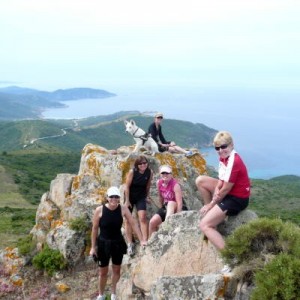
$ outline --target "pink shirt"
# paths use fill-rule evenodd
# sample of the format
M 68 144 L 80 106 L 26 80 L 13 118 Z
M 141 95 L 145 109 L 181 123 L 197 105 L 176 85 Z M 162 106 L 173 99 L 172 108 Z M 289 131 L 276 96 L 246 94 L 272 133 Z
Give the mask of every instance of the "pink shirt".
M 162 197 L 164 201 L 164 203 L 166 203 L 170 201 L 176 202 L 175 194 L 174 190 L 174 186 L 177 184 L 177 180 L 173 178 L 172 178 L 165 187 L 164 182 L 162 179 L 159 179 L 158 182 L 158 188 L 159 192 Z

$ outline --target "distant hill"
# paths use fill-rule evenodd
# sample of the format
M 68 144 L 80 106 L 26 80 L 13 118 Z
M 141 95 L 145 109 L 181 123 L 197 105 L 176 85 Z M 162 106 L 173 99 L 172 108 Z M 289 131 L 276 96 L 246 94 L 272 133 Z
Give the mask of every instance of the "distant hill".
M 46 108 L 57 107 L 65 107 L 60 101 L 78 100 L 79 99 L 89 98 L 98 99 L 116 96 L 115 94 L 108 92 L 104 90 L 88 88 L 81 88 L 61 89 L 51 92 L 43 91 L 15 86 L 9 86 L 11 87 L 0 88 L 0 119 L 4 120 L 8 120 L 40 118 L 41 116 L 41 111 Z
M 139 127 L 143 128 L 146 132 L 153 119 L 153 118 L 140 113 L 132 112 L 121 112 L 111 115 L 94 117 L 77 120 L 28 120 L 9 122 L 0 122 L 0 151 L 9 151 L 28 150 L 38 148 L 43 152 L 52 151 L 74 151 L 79 152 L 88 143 L 94 143 L 109 149 L 114 149 L 124 145 L 131 145 L 135 143 L 131 135 L 125 132 L 124 119 L 134 119 Z M 168 119 L 164 120 L 163 132 L 167 139 L 176 141 L 176 143 L 184 147 L 205 147 L 210 145 L 216 130 L 199 123 L 195 124 L 190 122 Z M 32 139 L 37 141 L 32 143 Z

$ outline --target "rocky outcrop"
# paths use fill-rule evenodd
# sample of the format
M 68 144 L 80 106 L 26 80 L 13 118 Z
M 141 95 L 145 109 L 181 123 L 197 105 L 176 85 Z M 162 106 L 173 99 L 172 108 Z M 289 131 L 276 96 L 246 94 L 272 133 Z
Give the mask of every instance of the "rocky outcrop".
M 228 280 L 224 276 L 220 274 L 223 264 L 218 252 L 207 240 L 200 231 L 198 225 L 200 216 L 198 211 L 186 211 L 174 215 L 167 219 L 161 226 L 158 232 L 154 233 L 145 249 L 141 249 L 138 255 L 133 259 L 124 262 L 124 266 L 127 276 L 122 277 L 119 288 L 124 300 L 126 295 L 133 295 L 133 299 L 138 299 L 142 295 L 148 295 L 152 299 L 215 299 L 229 295 L 235 295 L 236 283 L 228 285 Z M 236 217 L 229 217 L 226 221 L 219 225 L 220 229 L 229 228 L 233 230 L 245 222 L 248 222 L 257 217 L 254 213 L 246 210 L 242 212 Z M 224 229 L 225 235 L 230 234 Z
M 84 218 L 91 224 L 94 209 L 105 201 L 105 195 L 107 188 L 112 185 L 119 186 L 122 191 L 128 169 L 132 167 L 136 155 L 131 154 L 131 147 L 122 147 L 115 151 L 111 151 L 96 145 L 88 144 L 83 148 L 79 171 L 78 175 L 64 174 L 59 174 L 51 183 L 49 192 L 45 193 L 42 197 L 41 202 L 37 211 L 36 224 L 31 232 L 37 241 L 39 248 L 46 243 L 53 249 L 58 249 L 64 256 L 70 264 L 74 264 L 84 258 L 83 253 L 87 252 L 84 233 L 76 232 L 70 228 L 70 221 L 80 218 Z M 155 184 L 158 177 L 158 169 L 161 164 L 168 164 L 172 166 L 174 175 L 179 181 L 183 190 L 184 197 L 190 209 L 199 209 L 201 206 L 194 183 L 194 181 L 197 176 L 206 172 L 205 161 L 199 153 L 188 159 L 183 155 L 178 154 L 174 155 L 167 153 L 158 154 L 154 157 L 150 156 L 148 158 L 155 175 L 152 183 L 151 194 L 154 203 L 149 205 L 148 216 L 151 217 L 157 208 L 157 202 L 158 198 Z
M 184 198 L 189 210 L 172 216 L 162 224 L 158 232 L 154 233 L 145 248 L 140 250 L 134 258 L 124 257 L 122 269 L 122 276 L 118 286 L 118 293 L 122 299 L 224 299 L 225 295 L 231 295 L 226 298 L 232 300 L 235 293 L 236 284 L 228 285 L 228 281 L 219 272 L 223 265 L 217 250 L 203 236 L 198 226 L 200 216 L 198 211 L 202 206 L 195 184 L 196 177 L 201 174 L 206 174 L 206 164 L 200 152 L 188 158 L 181 154 L 160 153 L 153 156 L 148 156 L 150 167 L 155 172 L 150 194 L 153 200 L 146 209 L 149 219 L 157 209 L 158 199 L 155 183 L 159 176 L 158 171 L 159 165 L 168 164 L 173 167 L 173 174 L 178 180 L 182 188 Z M 95 208 L 105 202 L 105 195 L 107 188 L 113 185 L 118 186 L 123 192 L 126 175 L 137 155 L 131 153 L 133 147 L 124 147 L 111 151 L 96 145 L 88 144 L 83 150 L 78 174 L 60 174 L 51 182 L 50 191 L 42 196 L 36 217 L 36 224 L 31 232 L 37 243 L 38 250 L 42 249 L 46 243 L 50 248 L 59 250 L 71 266 L 75 266 L 79 262 L 85 260 L 89 252 L 89 232 L 72 229 L 71 223 L 75 220 L 82 219 L 91 227 L 92 216 Z M 251 212 L 246 210 L 236 217 L 231 217 L 219 226 L 219 230 L 226 236 L 243 223 L 247 222 L 257 216 Z

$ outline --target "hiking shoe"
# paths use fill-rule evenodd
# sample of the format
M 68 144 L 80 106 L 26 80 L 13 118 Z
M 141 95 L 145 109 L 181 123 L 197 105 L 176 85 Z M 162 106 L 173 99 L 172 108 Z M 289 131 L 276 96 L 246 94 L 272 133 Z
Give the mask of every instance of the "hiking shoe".
M 109 299 L 113 300 L 117 300 L 117 298 L 116 294 L 111 294 L 111 298 Z
M 129 244 L 128 245 L 127 253 L 129 256 L 133 256 L 135 253 L 134 249 L 134 245 L 135 244 L 131 243 Z
M 228 274 L 232 272 L 232 270 L 230 266 L 228 265 L 224 265 L 224 266 L 221 271 L 222 274 Z
M 99 296 L 95 299 L 97 300 L 105 300 L 106 298 L 106 296 L 104 295 L 98 295 Z
M 188 151 L 185 155 L 186 157 L 190 157 L 194 155 L 195 154 L 191 151 Z

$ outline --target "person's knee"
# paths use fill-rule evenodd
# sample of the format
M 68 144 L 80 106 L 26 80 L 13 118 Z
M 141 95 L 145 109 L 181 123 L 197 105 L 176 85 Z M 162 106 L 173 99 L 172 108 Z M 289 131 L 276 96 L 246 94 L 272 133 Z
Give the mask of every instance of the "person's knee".
M 206 231 L 208 228 L 208 226 L 206 222 L 201 220 L 199 224 L 199 229 L 200 227 L 201 232 L 206 232 Z
M 139 216 L 139 219 L 140 223 L 146 224 L 147 222 L 147 216 L 146 215 L 143 215 Z
M 108 276 L 108 269 L 106 270 L 107 269 L 103 270 L 100 269 L 99 276 L 100 274 L 100 277 L 104 278 Z
M 200 176 L 197 177 L 195 181 L 195 183 L 198 188 L 202 186 L 205 181 L 205 176 L 200 175 Z

